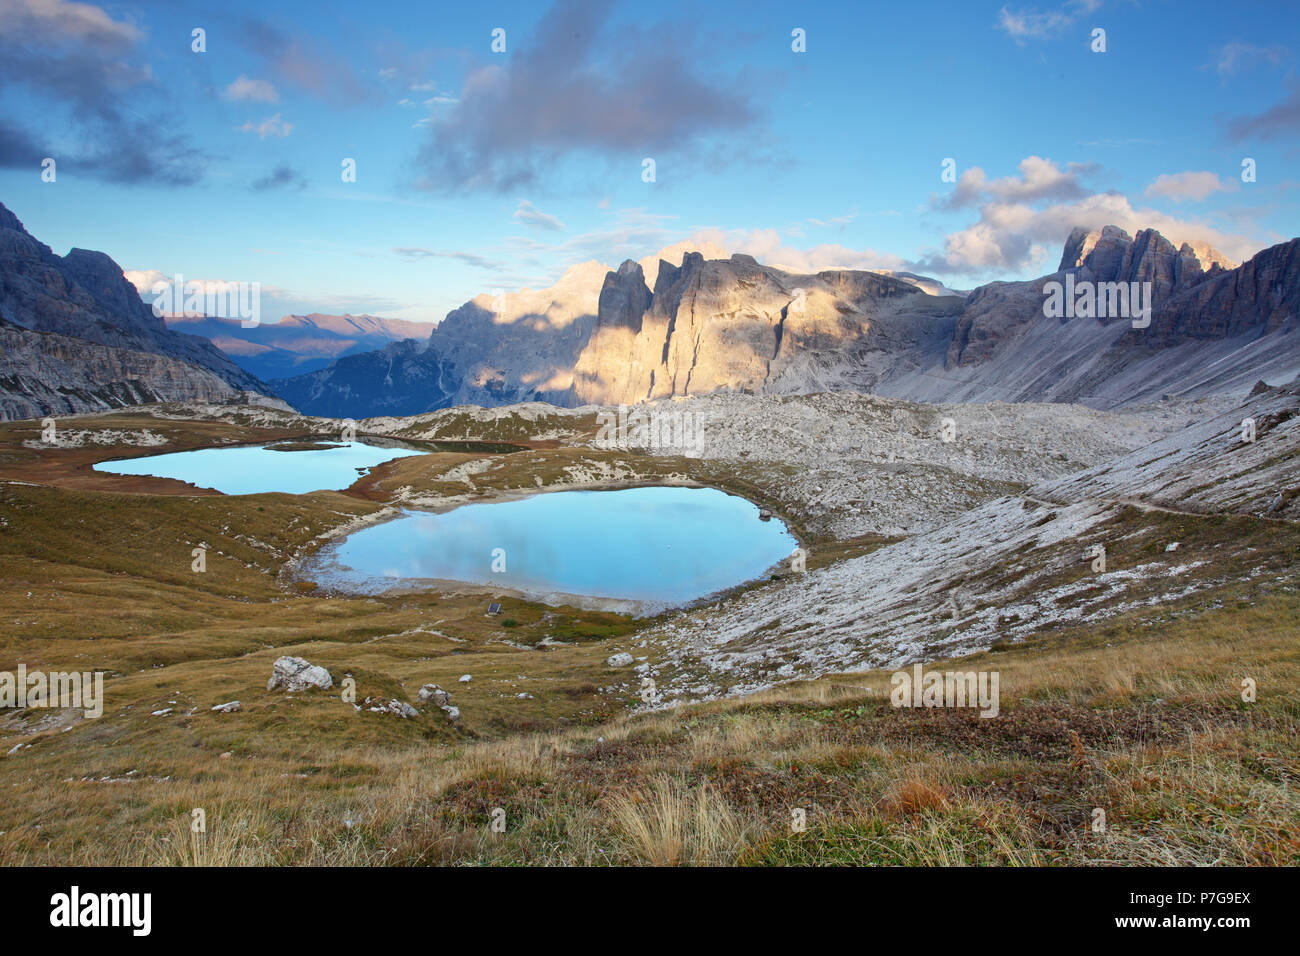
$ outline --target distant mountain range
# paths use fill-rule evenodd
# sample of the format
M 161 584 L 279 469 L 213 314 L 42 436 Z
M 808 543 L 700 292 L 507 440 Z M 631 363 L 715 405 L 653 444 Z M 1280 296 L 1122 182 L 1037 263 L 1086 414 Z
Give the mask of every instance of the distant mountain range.
M 628 260 L 613 272 L 594 262 L 575 266 L 551 289 L 508 296 L 501 304 L 482 294 L 448 315 L 425 342 L 402 342 L 372 353 L 347 356 L 321 370 L 274 383 L 279 395 L 306 413 L 337 416 L 409 415 L 464 403 L 495 405 L 534 400 L 566 405 L 631 403 L 719 391 L 784 394 L 849 389 L 923 401 L 1070 401 L 1105 408 L 1175 396 L 1247 392 L 1259 378 L 1279 385 L 1300 376 L 1300 239 L 1267 248 L 1239 267 L 1204 245 L 1174 245 L 1153 229 L 1129 233 L 1111 225 L 1095 232 L 1077 228 L 1068 238 L 1056 273 L 1026 282 L 994 282 L 963 294 L 915 275 L 843 270 L 797 274 L 762 265 L 746 254 L 710 260 L 688 251 L 678 264 L 659 260 L 648 284 L 646 264 Z M 1129 315 L 1048 315 L 1047 283 L 1066 283 L 1072 288 L 1148 282 L 1154 307 L 1138 329 Z
M 174 330 L 206 338 L 233 359 L 240 367 L 264 380 L 296 376 L 322 368 L 340 357 L 379 349 L 392 342 L 407 339 L 427 339 L 434 327 L 433 323 L 388 319 L 370 315 L 332 315 L 313 313 L 308 315 L 288 315 L 273 323 L 264 322 L 252 328 L 243 328 L 240 320 L 200 316 L 164 316 L 167 326 Z
M 276 394 L 306 414 L 353 418 L 415 414 L 461 404 L 496 406 L 535 399 L 559 405 L 622 404 L 723 391 L 776 394 L 853 390 L 923 401 L 1066 401 L 1106 408 L 1159 399 L 1163 395 L 1245 394 L 1259 380 L 1282 385 L 1300 377 L 1300 238 L 1277 245 L 1236 266 L 1208 247 L 1172 243 L 1153 230 L 1076 230 L 1067 238 L 1057 272 L 1028 282 L 993 282 L 963 294 L 916 274 L 842 270 L 801 275 L 761 264 L 746 254 L 711 259 L 686 251 L 677 264 L 664 260 L 625 261 L 616 271 L 592 261 L 571 268 L 549 289 L 473 298 L 434 327 L 367 316 L 306 315 L 244 330 L 235 319 L 159 320 L 108 255 L 76 249 L 62 258 L 29 235 L 14 215 L 0 205 L 0 418 L 19 418 L 85 412 L 154 401 L 267 401 Z M 1154 308 L 1142 318 L 1085 311 L 1054 312 L 1045 305 L 1051 283 L 1103 290 L 1149 282 Z M 323 366 L 283 378 L 275 372 Z

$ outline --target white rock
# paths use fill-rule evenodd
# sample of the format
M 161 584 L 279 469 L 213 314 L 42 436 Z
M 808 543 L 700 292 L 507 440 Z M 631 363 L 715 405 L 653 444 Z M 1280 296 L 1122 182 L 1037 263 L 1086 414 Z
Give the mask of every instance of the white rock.
M 289 692 L 303 691 L 313 687 L 321 689 L 330 689 L 333 685 L 332 677 L 325 668 L 311 664 L 302 658 L 286 656 L 275 661 L 272 675 L 267 684 L 268 691 L 282 686 Z
M 433 683 L 429 683 L 422 686 L 418 694 L 419 701 L 423 703 L 430 703 L 440 707 L 450 702 L 450 695 L 438 685 Z
M 406 719 L 417 717 L 419 713 L 413 706 L 408 703 L 395 700 L 390 700 L 388 708 L 389 712 Z
M 241 710 L 241 702 L 236 700 L 217 705 L 210 709 L 214 712 L 225 713 L 233 713 Z
M 607 658 L 606 663 L 608 667 L 619 668 L 630 666 L 634 663 L 634 659 L 631 654 L 624 652 L 619 652 Z
M 369 711 L 377 713 L 387 713 L 407 719 L 419 716 L 419 711 L 408 703 L 395 699 L 368 698 L 364 701 Z
M 459 683 L 468 683 L 472 680 L 472 676 L 469 674 L 463 674 L 458 680 Z

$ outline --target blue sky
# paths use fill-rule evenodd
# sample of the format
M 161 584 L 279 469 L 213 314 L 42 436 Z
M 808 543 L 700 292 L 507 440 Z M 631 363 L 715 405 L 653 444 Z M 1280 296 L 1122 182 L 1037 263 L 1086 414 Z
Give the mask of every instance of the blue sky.
M 1173 240 L 1207 241 L 1235 261 L 1300 232 L 1300 17 L 1293 2 L 1242 3 L 1228 15 L 1218 3 L 1086 0 L 1033 3 L 476 3 L 68 3 L 63 0 L 0 0 L 0 199 L 59 254 L 74 246 L 107 251 L 140 283 L 161 276 L 262 283 L 266 319 L 291 311 L 362 312 L 432 321 L 481 291 L 550 285 L 570 264 L 647 257 L 666 247 L 749 252 L 765 262 L 795 268 L 893 268 L 927 272 L 958 288 L 1052 272 L 1070 225 L 1156 226 Z M 194 28 L 206 30 L 206 52 L 191 50 Z M 55 182 L 40 178 L 46 156 L 57 161 Z M 341 181 L 342 162 L 356 160 L 356 182 Z M 806 32 L 806 53 L 791 50 L 796 27 Z M 1255 160 L 1256 182 L 1240 179 L 1246 157 Z M 940 178 L 946 158 L 955 160 L 956 183 Z M 496 28 L 505 30 L 505 53 L 491 50 Z M 1105 53 L 1091 50 L 1096 28 L 1105 30 Z M 655 182 L 642 181 L 645 158 L 655 160 Z

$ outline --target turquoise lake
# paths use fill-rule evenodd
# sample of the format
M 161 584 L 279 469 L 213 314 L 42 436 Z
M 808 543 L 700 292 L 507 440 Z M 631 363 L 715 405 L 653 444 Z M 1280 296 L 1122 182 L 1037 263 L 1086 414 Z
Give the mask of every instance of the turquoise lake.
M 465 505 L 443 513 L 405 511 L 399 518 L 359 530 L 308 559 L 301 575 L 331 589 L 373 594 L 397 588 L 427 587 L 436 581 L 454 581 L 517 590 L 538 599 L 575 595 L 669 606 L 680 605 L 758 577 L 789 556 L 798 543 L 778 519 L 760 520 L 758 507 L 747 500 L 710 488 L 651 487 L 619 490 L 542 493 L 516 500 Z
M 95 465 L 94 470 L 116 474 L 171 478 L 231 495 L 277 492 L 300 494 L 322 490 L 341 490 L 355 483 L 367 469 L 394 459 L 427 453 L 417 450 L 368 444 L 363 442 L 315 442 L 329 447 L 310 450 L 282 451 L 266 445 L 213 448 L 104 462 Z

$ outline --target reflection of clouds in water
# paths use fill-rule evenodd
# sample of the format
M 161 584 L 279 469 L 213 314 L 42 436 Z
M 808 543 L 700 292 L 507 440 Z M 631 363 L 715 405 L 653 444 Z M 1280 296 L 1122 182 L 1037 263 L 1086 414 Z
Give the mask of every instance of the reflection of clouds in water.
M 276 450 L 264 445 L 200 449 L 134 459 L 130 462 L 107 462 L 96 464 L 93 469 L 112 473 L 150 475 L 185 481 L 233 495 L 273 492 L 297 494 L 329 488 L 346 488 L 360 478 L 359 467 L 368 469 L 385 461 L 422 453 L 412 450 L 355 444 L 305 451 Z
M 754 504 L 714 489 L 654 488 L 601 492 L 556 492 L 503 503 L 478 503 L 441 514 L 408 512 L 396 520 L 357 532 L 347 540 L 348 563 L 364 575 L 450 579 L 536 591 L 555 591 L 630 599 L 684 601 L 751 579 L 786 557 L 795 543 L 780 521 L 759 522 Z M 506 550 L 506 572 L 492 572 L 492 549 Z M 411 566 L 405 574 L 395 568 Z

